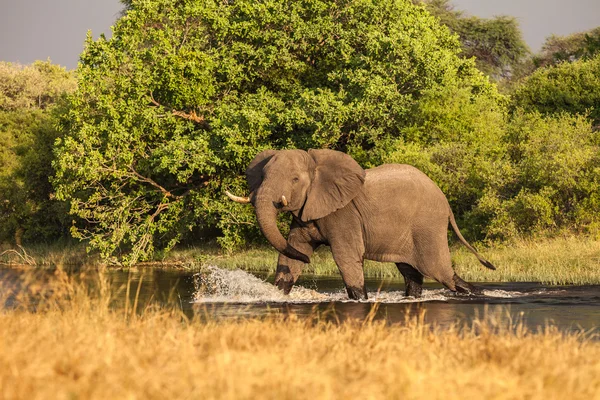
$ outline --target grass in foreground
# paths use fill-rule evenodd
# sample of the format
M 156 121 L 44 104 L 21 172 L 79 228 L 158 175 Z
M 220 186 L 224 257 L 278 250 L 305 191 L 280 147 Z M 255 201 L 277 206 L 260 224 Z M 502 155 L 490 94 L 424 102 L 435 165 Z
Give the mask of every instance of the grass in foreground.
M 65 278 L 48 291 L 45 299 L 33 313 L 23 309 L 0 311 L 0 398 L 104 399 L 109 398 L 221 398 L 225 399 L 340 398 L 515 399 L 594 399 L 600 392 L 600 342 L 578 334 L 563 334 L 550 327 L 538 332 L 532 332 L 517 324 L 502 323 L 494 318 L 476 322 L 472 326 L 444 329 L 423 323 L 421 318 L 408 319 L 404 325 L 389 326 L 368 321 L 336 325 L 315 320 L 273 318 L 265 320 L 212 321 L 188 320 L 176 310 L 149 309 L 137 316 L 126 310 L 110 310 L 106 286 L 99 285 L 99 294 L 91 295 Z

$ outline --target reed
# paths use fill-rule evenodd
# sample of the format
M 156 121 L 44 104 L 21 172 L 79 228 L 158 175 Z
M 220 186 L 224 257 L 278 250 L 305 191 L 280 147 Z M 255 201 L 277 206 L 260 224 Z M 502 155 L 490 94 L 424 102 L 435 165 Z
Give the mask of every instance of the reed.
M 471 254 L 462 247 L 453 252 L 453 263 L 457 271 L 465 280 L 472 281 L 505 282 L 528 281 L 557 285 L 564 284 L 600 284 L 600 240 L 582 237 L 569 236 L 560 238 L 541 240 L 524 240 L 489 248 L 481 249 L 482 254 L 497 266 L 495 272 L 483 268 Z

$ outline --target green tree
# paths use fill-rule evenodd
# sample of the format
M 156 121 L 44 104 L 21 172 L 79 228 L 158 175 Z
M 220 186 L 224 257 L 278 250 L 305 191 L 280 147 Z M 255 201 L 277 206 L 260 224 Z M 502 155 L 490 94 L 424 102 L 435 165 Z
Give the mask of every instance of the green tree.
M 0 63 L 0 240 L 13 242 L 20 245 L 25 241 L 36 242 L 55 239 L 69 232 L 65 229 L 68 210 L 64 203 L 52 199 L 53 190 L 48 178 L 53 174 L 52 165 L 54 141 L 59 134 L 55 127 L 54 108 L 64 95 L 75 88 L 76 84 L 73 74 L 49 61 L 38 61 L 28 66 L 8 63 Z
M 0 61 L 0 110 L 11 111 L 25 109 L 44 109 L 54 104 L 64 93 L 71 92 L 75 89 L 76 81 L 70 72 L 60 66 L 52 64 L 50 60 L 45 61 L 36 61 L 32 64 L 25 66 L 18 64 Z
M 565 36 L 552 35 L 548 37 L 542 47 L 541 52 L 533 57 L 533 61 L 536 68 L 556 65 L 563 62 L 572 62 L 581 59 L 589 59 L 594 57 L 600 50 L 600 26 L 588 31 L 580 32 Z
M 502 239 L 560 232 L 564 230 L 592 233 L 600 233 L 600 133 L 592 130 L 590 122 L 584 117 L 565 113 L 551 116 L 544 116 L 537 112 L 525 113 L 518 110 L 508 127 L 505 139 L 508 146 L 507 154 L 511 168 L 504 181 L 487 187 L 476 208 L 467 216 L 470 226 L 480 225 L 488 239 Z
M 514 17 L 500 16 L 488 19 L 467 15 L 463 12 L 455 9 L 450 0 L 422 0 L 424 4 L 431 13 L 439 18 L 441 23 L 449 27 L 451 31 L 459 35 L 464 58 L 475 57 L 477 67 L 495 80 L 507 79 L 520 74 L 524 64 L 530 56 L 530 51 L 523 38 L 517 21 Z
M 513 106 L 521 108 L 527 111 L 536 111 L 546 114 L 567 112 L 573 114 L 587 114 L 595 126 L 600 122 L 600 69 L 600 53 L 588 60 L 583 59 L 568 63 L 562 63 L 537 70 L 530 76 L 525 79 L 522 85 L 517 88 L 513 96 Z
M 55 185 L 58 197 L 71 202 L 71 212 L 85 222 L 72 228 L 74 236 L 85 239 L 106 258 L 126 250 L 126 263 L 149 256 L 156 245 L 169 248 L 192 230 L 216 227 L 222 232 L 221 243 L 232 247 L 257 234 L 251 209 L 224 201 L 223 189 L 246 191 L 242 172 L 256 153 L 265 148 L 331 148 L 347 151 L 365 166 L 380 164 L 391 150 L 406 142 L 425 147 L 479 136 L 486 115 L 502 114 L 501 96 L 469 59 L 460 58 L 460 42 L 423 8 L 407 0 L 385 1 L 356 0 L 343 2 L 318 0 L 291 2 L 281 0 L 224 2 L 180 0 L 133 0 L 115 25 L 112 38 L 88 39 L 78 70 L 79 86 L 63 119 L 70 124 L 69 134 L 61 140 L 57 152 Z M 459 121 L 463 108 L 465 115 L 478 110 L 477 121 Z M 493 148 L 500 131 L 491 128 L 492 143 L 481 148 Z M 452 120 L 456 131 L 443 126 Z M 435 107 L 452 106 L 438 112 Z

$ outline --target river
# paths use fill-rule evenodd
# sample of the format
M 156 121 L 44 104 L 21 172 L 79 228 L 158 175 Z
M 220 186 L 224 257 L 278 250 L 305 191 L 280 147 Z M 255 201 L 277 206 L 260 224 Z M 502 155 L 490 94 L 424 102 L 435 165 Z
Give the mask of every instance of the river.
M 529 282 L 509 283 L 478 283 L 485 290 L 482 296 L 470 296 L 455 294 L 436 283 L 426 283 L 421 299 L 404 297 L 404 285 L 401 278 L 366 278 L 366 284 L 369 295 L 368 301 L 348 301 L 341 277 L 305 275 L 301 277 L 288 297 L 272 286 L 273 276 L 263 273 L 250 273 L 239 270 L 226 270 L 207 266 L 201 273 L 170 269 L 142 269 L 131 272 L 120 270 L 109 270 L 105 273 L 113 289 L 113 307 L 123 307 L 126 302 L 126 286 L 129 281 L 130 305 L 137 294 L 139 311 L 150 304 L 162 306 L 175 305 L 189 317 L 196 315 L 202 318 L 252 318 L 275 314 L 294 314 L 300 317 L 316 317 L 342 323 L 350 319 L 365 319 L 384 320 L 389 323 L 405 323 L 407 316 L 424 315 L 424 322 L 445 326 L 457 323 L 468 323 L 477 318 L 488 316 L 503 321 L 521 322 L 531 330 L 537 330 L 547 325 L 553 325 L 564 331 L 584 331 L 600 333 L 600 285 L 566 286 L 552 286 Z M 53 280 L 53 271 L 39 271 L 35 273 L 11 268 L 0 268 L 0 294 L 4 298 L 5 308 L 14 307 L 16 295 L 30 285 L 42 286 Z M 85 279 L 94 284 L 93 274 L 87 274 Z

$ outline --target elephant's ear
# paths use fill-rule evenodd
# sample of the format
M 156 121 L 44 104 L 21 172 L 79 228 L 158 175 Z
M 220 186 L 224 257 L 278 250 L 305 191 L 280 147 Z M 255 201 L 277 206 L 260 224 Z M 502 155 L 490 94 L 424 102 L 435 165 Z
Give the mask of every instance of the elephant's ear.
M 272 156 L 276 154 L 276 150 L 265 150 L 257 154 L 246 170 L 246 175 L 251 195 L 256 191 L 261 184 L 263 179 L 263 170 L 264 166 L 268 163 Z
M 330 150 L 309 150 L 309 154 L 314 159 L 316 166 L 312 183 L 308 191 L 306 200 L 301 217 L 303 221 L 315 220 L 323 217 L 347 205 L 361 190 L 365 179 L 365 171 L 348 155 L 341 152 Z

